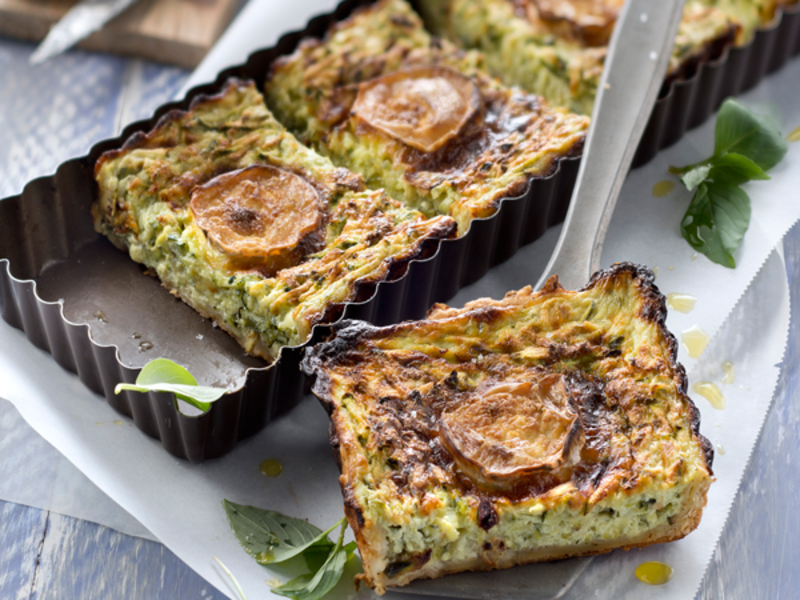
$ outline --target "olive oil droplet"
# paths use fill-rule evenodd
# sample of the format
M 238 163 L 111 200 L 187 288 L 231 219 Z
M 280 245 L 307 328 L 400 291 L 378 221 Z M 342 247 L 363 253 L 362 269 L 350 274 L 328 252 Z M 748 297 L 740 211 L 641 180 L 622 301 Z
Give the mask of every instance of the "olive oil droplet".
M 116 426 L 120 426 L 124 424 L 125 423 L 121 420 L 114 420 L 113 423 Z
M 683 331 L 681 335 L 681 340 L 686 348 L 688 353 L 691 358 L 698 358 L 703 352 L 710 341 L 709 337 L 699 326 L 695 325 Z
M 713 408 L 720 410 L 724 409 L 726 405 L 726 401 L 719 387 L 710 382 L 698 382 L 691 387 L 693 391 L 707 399 Z
M 667 303 L 669 308 L 682 313 L 688 313 L 693 310 L 696 302 L 696 298 L 688 294 L 678 293 L 671 293 L 667 295 Z
M 725 449 L 723 445 L 717 445 L 716 449 L 717 451 L 720 455 L 724 455 L 725 453 Z
M 281 474 L 283 468 L 281 463 L 275 459 L 266 459 L 261 462 L 259 466 L 259 471 L 264 475 L 268 477 L 276 477 Z
M 103 311 L 97 311 L 93 314 L 94 317 L 103 323 L 107 323 L 109 322 L 107 317 Z
M 800 127 L 799 127 L 795 129 L 786 137 L 787 141 L 791 142 L 795 142 L 800 141 Z
M 635 572 L 638 579 L 643 582 L 652 585 L 661 585 L 667 582 L 672 576 L 672 568 L 668 565 L 661 562 L 651 561 L 640 564 L 637 568 Z
M 139 351 L 147 351 L 153 348 L 154 347 L 153 343 L 152 343 L 148 341 L 142 341 L 139 345 Z
M 721 383 L 728 384 L 732 384 L 735 382 L 734 367 L 733 363 L 730 361 L 724 361 L 721 366 L 724 373 L 724 376 Z
M 663 197 L 673 191 L 675 187 L 675 183 L 670 180 L 664 180 L 657 183 L 653 186 L 652 192 L 653 196 L 658 198 Z

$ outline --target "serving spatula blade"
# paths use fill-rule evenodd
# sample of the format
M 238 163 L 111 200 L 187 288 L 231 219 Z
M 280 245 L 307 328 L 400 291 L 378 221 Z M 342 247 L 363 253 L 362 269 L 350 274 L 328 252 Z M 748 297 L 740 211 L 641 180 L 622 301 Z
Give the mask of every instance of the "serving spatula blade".
M 562 285 L 568 289 L 578 289 L 584 286 L 592 274 L 598 270 L 604 241 L 617 199 L 663 82 L 683 9 L 684 0 L 627 0 L 614 28 L 594 108 L 577 179 L 564 225 L 552 256 L 536 287 L 540 289 L 551 275 L 557 274 Z

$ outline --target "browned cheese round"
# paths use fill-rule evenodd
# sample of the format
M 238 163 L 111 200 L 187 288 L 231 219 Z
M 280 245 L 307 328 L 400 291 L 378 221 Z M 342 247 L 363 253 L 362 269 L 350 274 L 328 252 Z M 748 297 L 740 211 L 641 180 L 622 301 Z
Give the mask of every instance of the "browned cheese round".
M 542 471 L 552 471 L 566 465 L 579 452 L 582 441 L 580 420 L 577 413 L 569 405 L 569 394 L 562 376 L 551 373 L 534 382 L 504 383 L 475 394 L 472 398 L 445 412 L 441 422 L 441 433 L 446 445 L 464 471 L 491 485 L 505 486 L 513 484 L 516 479 Z
M 480 106 L 480 97 L 477 87 L 471 79 L 451 69 L 443 67 L 422 67 L 402 70 L 362 83 L 352 109 L 356 116 L 370 125 L 409 146 L 425 152 L 433 152 L 455 137 Z
M 318 193 L 305 179 L 289 171 L 266 165 L 256 165 L 217 176 L 192 192 L 191 209 L 199 227 L 205 231 L 210 241 L 238 265 L 244 267 L 261 267 L 271 271 L 288 266 L 298 254 L 300 245 L 319 229 L 323 222 L 322 204 Z

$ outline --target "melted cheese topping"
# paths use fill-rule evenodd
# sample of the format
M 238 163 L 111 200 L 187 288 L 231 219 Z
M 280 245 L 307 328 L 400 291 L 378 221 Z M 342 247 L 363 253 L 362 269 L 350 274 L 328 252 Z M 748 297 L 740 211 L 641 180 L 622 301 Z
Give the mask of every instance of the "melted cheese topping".
M 299 244 L 320 229 L 324 214 L 318 192 L 306 181 L 294 173 L 267 165 L 255 165 L 218 176 L 193 190 L 190 205 L 198 225 L 206 232 L 210 240 L 239 265 L 261 267 L 271 274 L 301 261 L 304 254 L 297 251 Z
M 422 67 L 402 70 L 362 83 L 352 109 L 353 114 L 380 130 L 410 146 L 424 152 L 432 152 L 457 136 L 467 121 L 479 109 L 480 99 L 476 86 L 469 78 L 451 69 L 440 67 Z
M 570 398 L 563 376 L 551 374 L 534 381 L 500 384 L 462 400 L 442 413 L 440 423 L 443 441 L 462 469 L 476 480 L 482 480 L 490 485 L 507 485 L 530 473 L 541 470 L 551 471 L 562 467 L 572 455 L 579 453 L 581 444 L 577 443 L 581 427 L 579 415 L 570 404 Z

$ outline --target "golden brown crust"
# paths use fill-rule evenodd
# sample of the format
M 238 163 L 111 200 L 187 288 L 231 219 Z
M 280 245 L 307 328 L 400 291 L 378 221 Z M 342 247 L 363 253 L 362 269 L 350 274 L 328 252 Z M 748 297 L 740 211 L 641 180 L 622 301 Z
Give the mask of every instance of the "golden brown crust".
M 189 110 L 168 112 L 151 132 L 132 136 L 122 149 L 105 153 L 95 164 L 98 196 L 92 207 L 95 228 L 159 275 L 165 286 L 203 314 L 213 318 L 250 353 L 273 361 L 283 347 L 304 344 L 316 324 L 337 319 L 346 303 L 365 300 L 381 281 L 392 281 L 403 274 L 409 261 L 430 256 L 440 239 L 453 237 L 457 226 L 452 219 L 440 216 L 429 218 L 378 191 L 363 191 L 363 179 L 304 147 L 270 114 L 253 83 L 233 80 L 216 96 L 196 98 Z
M 542 98 L 503 86 L 484 72 L 480 54 L 462 51 L 428 34 L 417 16 L 406 3 L 396 0 L 382 0 L 333 25 L 322 40 L 307 40 L 293 54 L 275 61 L 264 90 L 272 110 L 302 139 L 343 165 L 364 174 L 370 185 L 381 186 L 429 214 L 448 214 L 457 220 L 462 235 L 472 219 L 493 215 L 501 198 L 522 195 L 531 179 L 547 177 L 557 168 L 558 160 L 580 154 L 588 119 L 548 105 Z M 449 81 L 449 88 L 452 102 L 430 102 L 442 111 L 423 111 L 447 133 L 422 141 L 408 134 L 407 117 L 413 113 L 390 101 L 388 89 L 411 73 L 439 73 L 438 81 Z M 378 104 L 376 97 L 366 103 L 364 93 L 380 89 L 381 105 L 392 106 L 402 125 L 400 129 L 384 126 L 396 120 L 384 114 L 380 119 L 365 118 L 365 106 Z M 417 111 L 426 102 L 414 102 Z
M 348 517 L 357 535 L 368 582 L 378 588 L 465 569 L 486 569 L 649 544 L 680 538 L 697 525 L 712 476 L 710 445 L 699 433 L 698 412 L 686 394 L 686 373 L 676 361 L 676 341 L 664 327 L 666 307 L 649 271 L 635 265 L 621 264 L 596 274 L 582 291 L 566 291 L 553 279 L 537 294 L 527 287 L 500 300 L 480 299 L 458 310 L 436 305 L 428 320 L 378 328 L 358 322 L 343 323 L 335 338 L 308 351 L 302 369 L 318 377 L 312 389 L 332 415 L 332 440 L 340 461 Z M 541 543 L 528 540 L 522 523 L 533 514 L 555 513 L 543 530 Z M 487 546 L 475 555 L 463 547 Z

